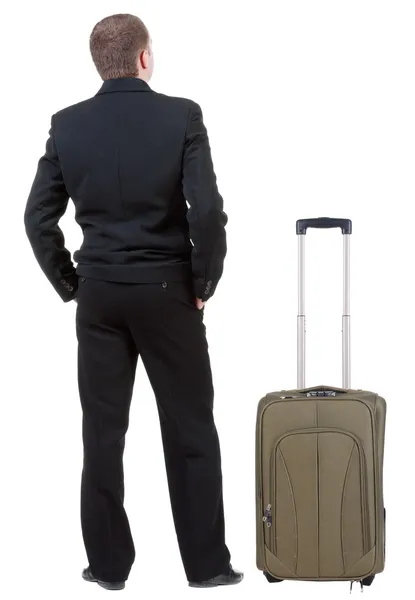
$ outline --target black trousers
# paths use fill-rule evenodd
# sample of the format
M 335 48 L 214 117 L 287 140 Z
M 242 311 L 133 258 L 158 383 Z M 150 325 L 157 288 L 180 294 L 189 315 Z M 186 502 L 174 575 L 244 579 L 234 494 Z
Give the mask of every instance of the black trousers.
M 213 415 L 213 384 L 203 316 L 195 305 L 190 282 L 168 282 L 153 284 L 119 283 L 80 278 L 76 319 L 78 346 L 78 382 L 83 415 L 82 429 L 84 450 L 81 490 L 81 520 L 83 537 L 91 570 L 97 578 L 108 581 L 126 580 L 135 559 L 135 549 L 124 504 L 123 454 L 137 361 L 141 357 L 156 397 L 161 429 L 172 510 L 182 560 L 188 580 L 204 580 L 223 572 L 229 563 L 230 555 L 225 543 L 225 535 L 220 448 Z

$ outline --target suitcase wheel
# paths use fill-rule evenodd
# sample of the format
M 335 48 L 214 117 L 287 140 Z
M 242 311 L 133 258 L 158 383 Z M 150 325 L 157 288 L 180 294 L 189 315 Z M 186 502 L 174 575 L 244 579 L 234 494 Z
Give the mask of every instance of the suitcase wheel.
M 371 575 L 361 580 L 362 585 L 365 586 L 370 586 L 373 582 L 375 578 L 375 575 Z
M 263 573 L 265 577 L 269 583 L 278 583 L 283 581 L 283 580 L 273 577 L 272 575 L 265 571 Z

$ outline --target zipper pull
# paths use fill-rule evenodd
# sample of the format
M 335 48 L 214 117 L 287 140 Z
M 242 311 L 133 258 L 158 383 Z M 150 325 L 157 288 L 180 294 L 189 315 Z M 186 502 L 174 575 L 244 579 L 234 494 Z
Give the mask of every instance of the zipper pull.
M 267 524 L 266 525 L 268 528 L 271 527 L 272 521 L 271 504 L 268 504 L 265 510 L 265 511 L 262 521 Z

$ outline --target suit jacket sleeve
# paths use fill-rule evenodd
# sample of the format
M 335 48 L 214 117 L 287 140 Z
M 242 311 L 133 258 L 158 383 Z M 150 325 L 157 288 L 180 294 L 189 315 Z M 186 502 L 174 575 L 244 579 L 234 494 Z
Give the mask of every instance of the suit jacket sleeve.
M 195 295 L 205 301 L 212 297 L 223 272 L 224 261 L 227 250 L 225 226 L 229 220 L 223 209 L 223 200 L 218 190 L 211 155 L 209 141 L 200 106 L 192 102 L 190 110 L 185 139 L 183 159 L 183 190 L 185 198 L 189 205 L 187 216 L 190 236 L 193 246 L 191 257 L 194 289 Z
M 70 253 L 65 247 L 64 235 L 58 224 L 66 210 L 69 198 L 64 182 L 54 137 L 54 116 L 53 114 L 45 153 L 39 161 L 37 170 L 27 202 L 24 217 L 25 229 L 37 261 L 48 279 L 65 303 L 77 296 L 78 279 Z

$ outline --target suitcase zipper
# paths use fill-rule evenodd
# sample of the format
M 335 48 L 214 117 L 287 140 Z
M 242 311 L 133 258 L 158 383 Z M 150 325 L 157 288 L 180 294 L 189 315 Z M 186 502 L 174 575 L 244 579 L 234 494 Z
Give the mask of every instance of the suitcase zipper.
M 271 527 L 272 523 L 272 517 L 271 508 L 271 504 L 268 504 L 265 510 L 264 516 L 262 518 L 265 524 L 268 528 Z
M 362 496 L 362 501 L 363 505 L 362 508 L 363 542 L 363 553 L 366 554 L 369 550 L 369 537 L 370 533 L 369 529 L 368 506 L 368 497 L 366 481 L 365 473 L 366 469 L 365 458 L 363 448 L 360 448 L 358 444 L 361 466 L 361 474 Z
M 276 502 L 276 479 L 275 472 L 276 464 L 275 457 L 276 449 L 275 447 L 272 453 L 270 463 L 270 472 L 269 477 L 270 491 L 269 495 L 270 499 Z M 271 551 L 275 556 L 277 555 L 276 532 L 276 523 L 273 523 L 271 518 L 269 533 L 269 547 Z
M 264 514 L 262 518 L 264 525 L 267 529 L 264 533 L 266 542 L 265 542 L 267 547 L 271 550 L 272 550 L 272 514 L 272 508 L 271 504 L 268 504 L 265 509 Z
M 268 504 L 265 510 L 265 512 L 262 520 L 266 525 L 269 529 L 271 527 L 272 521 L 271 504 Z

